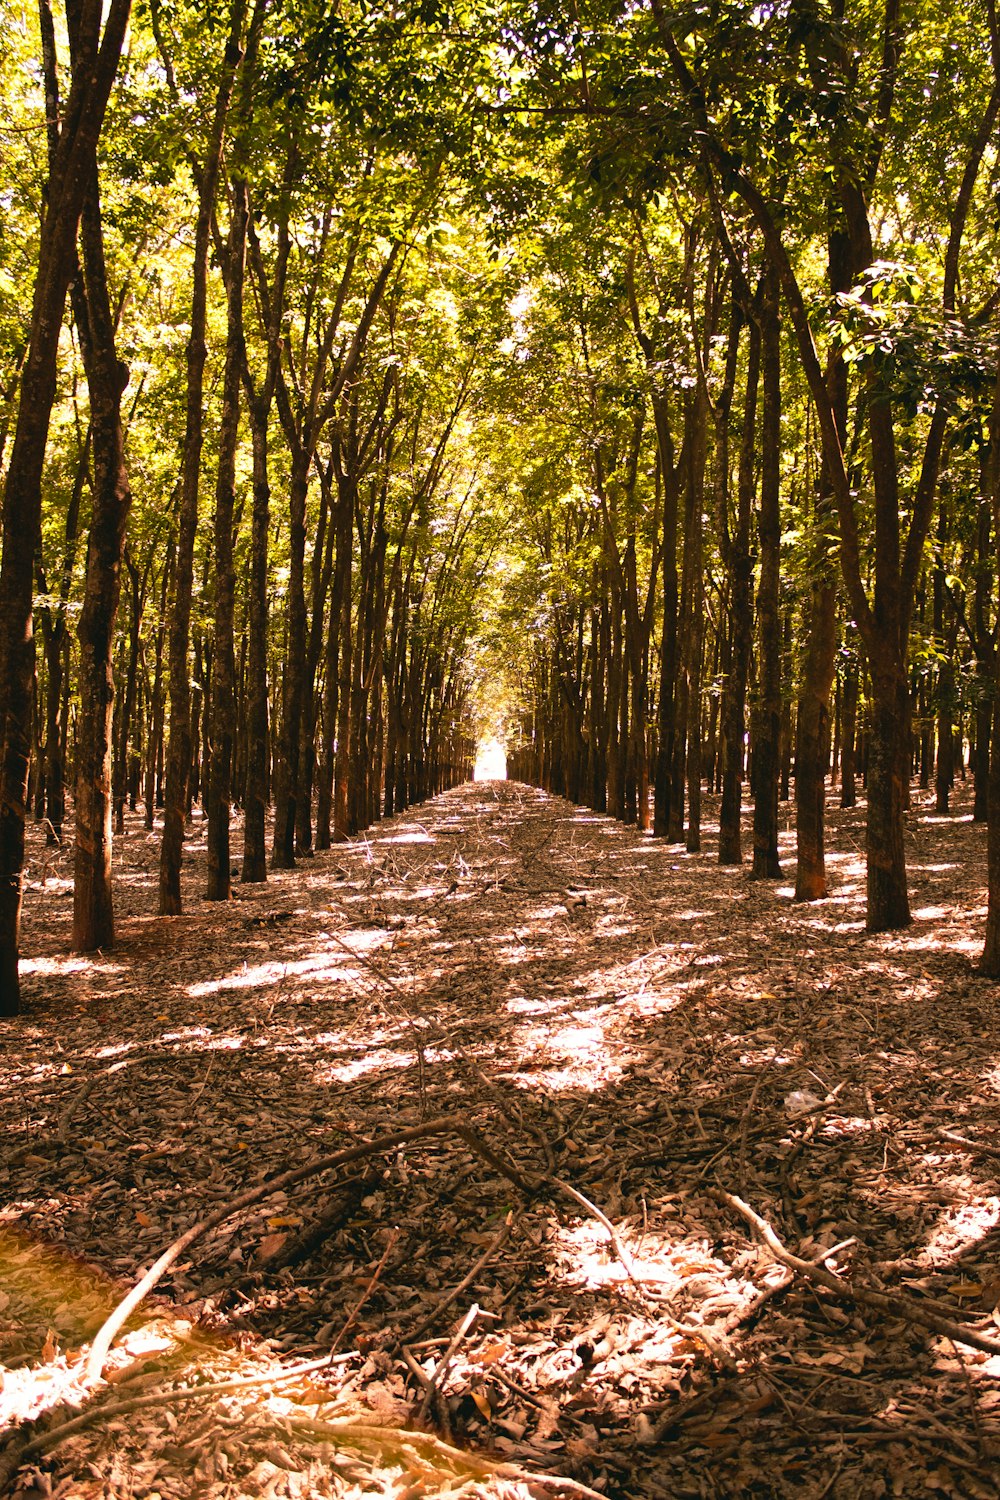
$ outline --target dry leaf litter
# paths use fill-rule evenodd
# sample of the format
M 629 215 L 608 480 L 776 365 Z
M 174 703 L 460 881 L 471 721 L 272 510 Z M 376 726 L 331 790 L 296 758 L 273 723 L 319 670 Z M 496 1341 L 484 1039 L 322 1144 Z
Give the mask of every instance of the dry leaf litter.
M 908 836 L 915 923 L 902 934 L 864 933 L 863 813 L 831 811 L 830 899 L 796 907 L 791 888 L 716 865 L 712 824 L 695 855 L 518 784 L 483 783 L 456 790 L 215 906 L 204 901 L 204 825 L 197 819 L 187 850 L 185 916 L 155 917 L 158 841 L 134 818 L 117 844 L 118 946 L 108 955 L 69 956 L 71 849 L 50 851 L 33 831 L 24 932 L 26 1016 L 0 1025 L 0 1464 L 33 1442 L 6 1491 L 14 1497 L 156 1497 L 540 1496 L 997 1496 L 1000 1483 L 1000 1158 L 997 987 L 974 974 L 985 910 L 985 835 L 964 810 L 940 819 L 916 796 Z M 257 1201 L 223 1219 L 171 1265 L 116 1339 L 98 1382 L 85 1378 L 89 1341 L 132 1284 L 182 1232 L 258 1187 Z M 785 1248 L 837 1281 L 789 1271 L 738 1206 L 762 1215 Z M 269 1194 L 266 1183 L 322 1157 L 355 1152 L 353 1161 Z M 980 1348 L 919 1323 L 920 1309 L 978 1337 Z M 432 1121 L 435 1132 L 385 1151 L 367 1146 Z M 79 1427 L 48 1447 L 46 1434 L 79 1416 Z M 791 879 L 794 837 L 786 830 L 781 851 Z

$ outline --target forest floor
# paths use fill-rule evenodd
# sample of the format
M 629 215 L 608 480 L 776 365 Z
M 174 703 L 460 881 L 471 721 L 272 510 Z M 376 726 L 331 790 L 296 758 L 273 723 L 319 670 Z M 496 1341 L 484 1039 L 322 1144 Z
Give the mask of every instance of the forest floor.
M 134 819 L 116 846 L 119 944 L 107 956 L 69 957 L 71 855 L 32 839 L 24 937 L 26 1015 L 0 1025 L 0 1430 L 37 1440 L 6 1492 L 15 1496 L 146 1497 L 530 1495 L 860 1497 L 1000 1495 L 1000 1024 L 997 986 L 975 975 L 985 912 L 985 836 L 960 797 L 950 819 L 915 792 L 908 839 L 914 924 L 902 934 L 864 933 L 863 810 L 830 813 L 832 896 L 808 908 L 792 903 L 793 834 L 782 837 L 787 879 L 764 885 L 716 864 L 712 823 L 696 856 L 515 783 L 461 788 L 215 906 L 204 902 L 204 830 L 198 820 L 186 851 L 184 916 L 155 917 L 158 842 Z M 175 1260 L 114 1345 L 101 1382 L 87 1386 L 82 1365 L 99 1324 L 165 1247 L 208 1215 L 218 1221 Z M 786 1249 L 827 1269 L 791 1274 L 757 1234 L 736 1199 L 766 1218 Z M 269 1191 L 273 1178 L 340 1152 L 353 1159 Z M 44 1434 L 78 1412 L 82 1425 L 56 1446 Z M 257 1199 L 225 1217 L 227 1206 L 255 1187 Z M 954 1340 L 956 1322 L 984 1347 Z

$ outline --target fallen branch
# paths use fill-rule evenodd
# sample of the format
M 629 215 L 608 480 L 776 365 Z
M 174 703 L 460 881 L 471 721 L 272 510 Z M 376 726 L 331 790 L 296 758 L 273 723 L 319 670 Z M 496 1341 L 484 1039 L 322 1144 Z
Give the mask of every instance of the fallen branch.
M 86 1367 L 86 1382 L 93 1385 L 100 1379 L 112 1342 L 126 1321 L 141 1304 L 166 1272 L 193 1244 L 234 1214 L 324 1171 L 436 1135 L 455 1134 L 521 1191 L 531 1195 L 537 1186 L 526 1179 L 469 1127 L 457 1124 L 449 1117 L 439 1117 L 417 1126 L 323 1157 L 279 1175 L 242 1193 L 184 1232 L 166 1249 L 108 1317 L 94 1339 Z
M 479 1304 L 473 1303 L 468 1310 L 441 1358 L 435 1367 L 429 1379 L 418 1415 L 418 1420 L 424 1420 L 434 1399 L 447 1375 L 452 1359 L 480 1314 Z
M 402 1340 L 406 1345 L 412 1346 L 434 1323 L 441 1314 L 462 1294 L 510 1237 L 512 1226 L 507 1221 L 501 1228 L 464 1278 L 440 1300 L 431 1312 L 424 1316 L 408 1337 Z
M 777 1259 L 794 1271 L 817 1283 L 838 1296 L 875 1309 L 991 1355 L 1000 1355 L 1000 1340 L 992 1339 L 952 1320 L 928 1311 L 912 1300 L 898 1294 L 886 1293 L 850 1284 L 818 1264 L 795 1255 L 787 1249 L 770 1224 L 741 1199 L 721 1189 L 714 1189 L 712 1195 L 751 1224 Z
M 943 1141 L 957 1145 L 970 1152 L 981 1155 L 994 1160 L 1000 1159 L 1000 1148 L 990 1146 L 942 1127 L 935 1132 L 936 1136 Z
M 736 1309 L 726 1318 L 719 1331 L 722 1337 L 730 1336 L 751 1319 L 771 1300 L 781 1292 L 787 1289 L 794 1281 L 794 1272 L 787 1268 L 780 1278 L 763 1288 L 741 1308 Z M 810 1259 L 810 1264 L 820 1265 L 857 1242 L 854 1238 L 849 1238 L 819 1253 Z
M 107 1077 L 109 1073 L 92 1075 L 73 1096 L 61 1113 L 58 1122 L 56 1136 L 60 1144 L 67 1145 L 69 1141 L 69 1128 L 75 1116 L 102 1077 Z
M 599 1207 L 576 1189 L 561 1179 L 550 1176 L 547 1181 L 571 1198 L 598 1222 L 607 1231 L 612 1247 L 628 1278 L 641 1292 L 642 1280 L 636 1273 L 633 1259 L 612 1222 Z
M 354 1305 L 331 1348 L 331 1358 L 336 1352 L 347 1333 L 353 1325 L 359 1312 L 372 1293 L 380 1278 L 390 1254 L 399 1237 L 399 1229 L 393 1229 L 390 1233 L 385 1249 L 373 1273 L 359 1298 Z
M 0 1458 L 0 1494 L 6 1493 L 6 1487 L 22 1465 L 32 1458 L 48 1454 L 68 1438 L 100 1421 L 130 1414 L 144 1408 L 170 1406 L 208 1397 L 223 1395 L 259 1386 L 289 1382 L 301 1376 L 342 1364 L 356 1356 L 352 1352 L 335 1357 L 328 1354 L 283 1370 L 271 1371 L 264 1374 L 193 1386 L 184 1386 L 152 1392 L 109 1404 L 96 1405 L 51 1429 L 13 1448 Z
M 336 1232 L 343 1227 L 357 1210 L 366 1192 L 370 1191 L 375 1179 L 370 1168 L 355 1177 L 347 1179 L 338 1184 L 338 1195 L 327 1200 L 321 1211 L 272 1255 L 263 1260 L 260 1267 L 268 1276 L 276 1271 L 296 1266 L 307 1259 Z
M 352 1422 L 348 1420 L 325 1422 L 309 1418 L 301 1419 L 292 1417 L 286 1424 L 294 1431 L 303 1431 L 316 1438 L 337 1441 L 346 1446 L 374 1446 L 412 1457 L 426 1465 L 448 1466 L 468 1475 L 484 1479 L 495 1477 L 547 1487 L 557 1493 L 583 1497 L 587 1500 L 607 1500 L 599 1492 L 574 1479 L 526 1470 L 509 1463 L 496 1463 L 471 1452 L 459 1449 L 428 1433 Z

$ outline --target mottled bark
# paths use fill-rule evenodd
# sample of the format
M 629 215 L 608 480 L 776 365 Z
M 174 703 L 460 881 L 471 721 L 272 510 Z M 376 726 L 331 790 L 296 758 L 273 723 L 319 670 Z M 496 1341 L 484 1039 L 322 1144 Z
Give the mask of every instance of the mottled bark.
M 867 878 L 867 931 L 876 932 L 899 929 L 911 921 L 908 899 L 903 829 L 910 760 L 910 696 L 906 677 L 902 670 L 877 672 L 873 670 L 870 742 L 868 759 Z
M 840 804 L 843 809 L 856 806 L 856 754 L 857 714 L 859 691 L 859 671 L 857 661 L 851 660 L 845 670 L 843 683 L 841 745 L 841 785 Z

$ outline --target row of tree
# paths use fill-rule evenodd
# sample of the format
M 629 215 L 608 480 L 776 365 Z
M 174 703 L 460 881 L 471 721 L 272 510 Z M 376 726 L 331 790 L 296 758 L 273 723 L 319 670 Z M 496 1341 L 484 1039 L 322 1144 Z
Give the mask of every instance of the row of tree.
M 778 804 L 782 764 L 794 759 L 797 832 L 796 895 L 803 900 L 825 895 L 824 818 L 835 684 L 841 705 L 837 744 L 849 801 L 861 748 L 867 787 L 867 927 L 878 932 L 910 922 L 903 827 L 915 765 L 926 777 L 934 739 L 938 807 L 944 811 L 966 733 L 973 747 L 977 816 L 986 819 L 997 668 L 995 592 L 1000 463 L 995 214 L 1000 47 L 993 4 L 965 7 L 954 29 L 924 7 L 817 5 L 663 7 L 653 0 L 646 12 L 604 11 L 535 26 L 536 87 L 563 130 L 546 168 L 604 221 L 568 246 L 559 220 L 538 225 L 535 280 L 522 320 L 526 422 L 551 434 L 545 458 L 529 467 L 527 524 L 547 601 L 513 771 L 696 850 L 706 769 L 721 791 L 720 860 L 741 861 L 741 788 L 748 762 L 753 795 L 753 875 L 778 876 Z M 990 825 L 991 890 L 984 972 L 1000 973 L 1000 802 Z
M 25 812 L 30 792 L 52 840 L 62 842 L 68 780 L 74 808 L 74 948 L 86 952 L 113 942 L 112 829 L 142 790 L 147 827 L 162 806 L 159 911 L 179 913 L 184 832 L 196 798 L 207 818 L 209 900 L 230 897 L 232 805 L 243 807 L 242 880 L 252 881 L 470 775 L 474 745 L 464 653 L 478 584 L 497 549 L 497 520 L 484 504 L 468 432 L 484 369 L 482 327 L 497 269 L 442 222 L 443 150 L 432 138 L 416 150 L 381 129 L 369 94 L 383 80 L 354 69 L 334 19 L 323 11 L 233 0 L 224 20 L 199 6 L 128 17 L 128 5 L 66 9 L 65 27 L 43 0 L 37 18 L 9 10 L 4 25 L 21 46 L 5 72 L 25 239 L 34 238 L 35 305 L 29 330 L 5 319 L 9 371 L 0 654 L 5 749 L 0 778 L 0 1013 L 16 1013 Z M 459 306 L 449 287 L 456 277 L 485 294 Z M 47 159 L 32 156 L 34 121 L 48 136 Z M 265 850 L 265 815 L 274 803 L 273 848 Z M 43 650 L 35 661 L 33 618 L 41 620 Z M 350 75 L 354 97 L 335 102 Z
M 825 894 L 824 805 L 834 700 L 836 761 L 848 799 L 861 763 L 868 790 L 868 927 L 877 932 L 909 921 L 903 831 L 911 771 L 936 753 L 939 806 L 945 807 L 958 744 L 973 742 L 977 815 L 990 818 L 991 896 L 984 969 L 1000 972 L 1000 822 L 995 702 L 1000 476 L 995 213 L 1000 50 L 993 0 L 942 19 L 926 5 L 813 0 L 569 7 L 232 0 L 226 5 L 69 1 L 65 17 L 2 0 L 6 236 L 0 245 L 0 462 L 6 466 L 0 600 L 0 1012 L 14 1012 L 28 797 L 60 840 L 68 781 L 75 791 L 74 945 L 85 950 L 111 942 L 113 805 L 163 806 L 159 910 L 180 910 L 183 833 L 195 798 L 207 815 L 210 898 L 230 895 L 232 804 L 243 807 L 243 880 L 266 876 L 265 811 L 275 806 L 271 863 L 280 867 L 468 774 L 477 726 L 506 717 L 515 772 L 697 848 L 704 786 L 721 790 L 720 858 L 740 861 L 742 784 L 749 768 L 754 801 L 753 873 L 776 876 L 778 791 L 794 767 L 800 899 Z

